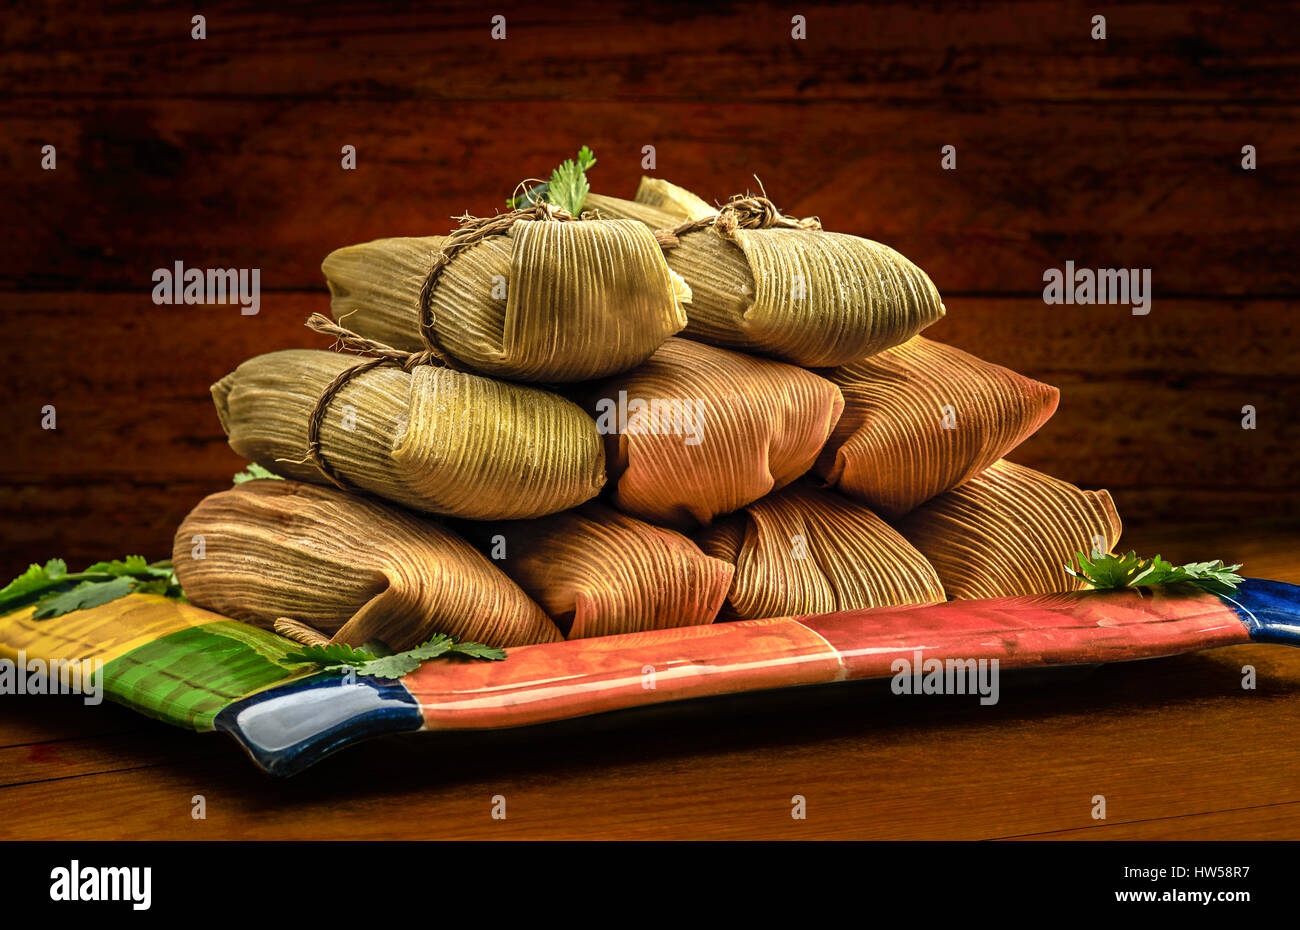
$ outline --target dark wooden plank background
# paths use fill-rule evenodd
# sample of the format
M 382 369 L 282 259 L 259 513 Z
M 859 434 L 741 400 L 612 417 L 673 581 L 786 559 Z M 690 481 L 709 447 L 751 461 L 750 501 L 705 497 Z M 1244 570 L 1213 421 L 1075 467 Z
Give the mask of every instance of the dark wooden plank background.
M 133 551 L 165 556 L 174 526 L 202 495 L 225 486 L 241 461 L 224 445 L 206 386 L 251 353 L 322 342 L 300 327 L 307 313 L 328 306 L 318 262 L 332 248 L 373 237 L 444 232 L 456 213 L 495 211 L 518 179 L 542 174 L 585 142 L 597 150 L 596 189 L 630 196 L 644 144 L 657 146 L 658 174 L 717 200 L 753 184 L 754 174 L 783 209 L 892 244 L 929 271 L 951 311 L 932 334 L 1063 388 L 1060 412 L 1016 457 L 1086 486 L 1111 488 L 1128 525 L 1299 522 L 1300 352 L 1293 312 L 1300 276 L 1295 255 L 1300 218 L 1300 17 L 1295 4 L 1022 2 L 803 4 L 808 40 L 790 39 L 790 10 L 779 4 L 572 2 L 551 9 L 520 3 L 399 4 L 381 11 L 357 3 L 31 4 L 4 15 L 0 78 L 0 193 L 9 227 L 0 256 L 0 306 L 8 334 L 0 348 L 0 400 L 12 429 L 0 467 L 0 571 L 58 554 L 75 562 Z M 1069 259 L 1084 267 L 1151 267 L 1155 294 L 1149 317 L 1118 307 L 1048 307 L 1041 302 L 1042 272 Z M 261 268 L 262 313 L 244 318 L 235 307 L 156 307 L 150 300 L 152 270 L 180 260 L 191 266 Z M 958 170 L 940 171 L 942 145 L 958 146 Z M 357 146 L 357 171 L 340 170 L 341 145 Z M 508 39 L 491 40 L 489 17 L 507 16 Z M 58 431 L 40 429 L 42 405 L 56 405 Z M 1105 13 L 1109 38 L 1090 39 L 1090 18 Z M 1240 148 L 1257 146 L 1259 169 L 1242 171 Z M 207 40 L 189 38 L 193 14 L 207 16 Z M 1242 405 L 1258 408 L 1258 429 L 1240 429 Z M 40 169 L 43 144 L 57 146 L 57 170 Z

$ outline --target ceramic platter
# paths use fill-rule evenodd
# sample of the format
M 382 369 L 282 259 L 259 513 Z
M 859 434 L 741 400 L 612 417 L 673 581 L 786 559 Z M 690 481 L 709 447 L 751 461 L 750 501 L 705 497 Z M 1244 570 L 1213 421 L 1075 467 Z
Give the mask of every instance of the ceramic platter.
M 1300 645 L 1300 586 L 1249 578 L 1229 597 L 1183 587 L 1117 590 L 885 608 L 716 624 L 513 648 L 503 662 L 433 659 L 399 680 L 309 671 L 284 659 L 300 647 L 274 633 L 155 595 L 132 595 L 97 608 L 37 621 L 30 608 L 0 618 L 0 655 L 24 664 L 100 660 L 105 696 L 149 716 L 196 731 L 224 731 L 236 739 L 263 771 L 289 776 L 334 752 L 371 737 L 396 732 L 497 729 L 524 726 L 690 699 L 895 676 L 900 661 L 922 668 L 931 660 L 998 660 L 998 670 L 1055 668 L 1142 659 L 1249 642 Z

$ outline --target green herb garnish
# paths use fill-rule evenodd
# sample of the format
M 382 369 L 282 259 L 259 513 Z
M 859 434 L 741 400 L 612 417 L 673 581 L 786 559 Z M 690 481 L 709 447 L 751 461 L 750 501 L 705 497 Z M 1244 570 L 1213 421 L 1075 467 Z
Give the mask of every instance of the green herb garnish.
M 235 485 L 252 480 L 263 479 L 270 479 L 283 480 L 282 476 L 275 474 L 264 467 L 256 463 L 250 463 L 246 469 L 234 475 L 232 480 Z
M 548 202 L 565 210 L 575 217 L 580 215 L 585 200 L 591 189 L 586 177 L 586 171 L 596 164 L 596 159 L 590 148 L 584 145 L 578 154 L 576 160 L 567 160 L 554 170 L 549 181 L 528 188 L 520 195 L 508 199 L 507 204 L 514 209 L 529 207 L 539 202 Z
M 1066 572 L 1085 581 L 1091 589 L 1112 589 L 1128 587 L 1141 587 L 1165 584 L 1188 583 L 1216 594 L 1231 594 L 1244 579 L 1237 572 L 1241 564 L 1226 566 L 1222 561 L 1191 563 L 1181 566 L 1174 566 L 1157 555 L 1151 559 L 1139 559 L 1134 551 L 1125 555 L 1097 554 L 1090 558 L 1079 552 L 1075 554 L 1078 571 L 1072 565 L 1065 565 Z
M 399 678 L 417 669 L 423 661 L 446 655 L 458 655 L 470 658 L 497 661 L 506 659 L 506 652 L 499 648 L 468 642 L 457 643 L 449 636 L 438 634 L 426 642 L 410 650 L 384 656 L 378 656 L 364 649 L 333 643 L 317 646 L 304 646 L 301 651 L 286 655 L 283 660 L 292 663 L 310 663 L 319 665 L 325 672 L 342 672 L 352 669 L 359 675 L 389 679 Z
M 142 556 L 134 555 L 121 560 L 94 563 L 81 572 L 69 573 L 63 559 L 51 559 L 43 565 L 33 564 L 26 571 L 0 590 L 0 613 L 7 613 L 35 603 L 34 619 L 47 619 L 78 610 L 100 606 L 132 593 L 152 593 L 183 600 L 184 596 L 174 573 L 170 560 L 148 563 Z

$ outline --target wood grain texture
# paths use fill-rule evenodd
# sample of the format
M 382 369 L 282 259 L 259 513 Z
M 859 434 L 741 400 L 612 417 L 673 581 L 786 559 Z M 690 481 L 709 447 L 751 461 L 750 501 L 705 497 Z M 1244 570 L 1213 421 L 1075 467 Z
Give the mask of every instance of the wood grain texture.
M 508 18 L 510 44 L 489 41 L 488 15 L 475 0 L 453 0 L 388 16 L 344 2 L 285 2 L 271 16 L 261 4 L 247 0 L 210 5 L 208 38 L 200 68 L 195 70 L 188 9 L 158 3 L 143 17 L 133 3 L 34 4 L 29 16 L 6 24 L 7 59 L 0 71 L 0 90 L 14 95 L 192 95 L 198 97 L 335 97 L 369 99 L 499 99 L 606 96 L 706 100 L 864 99 L 902 97 L 1119 99 L 1140 97 L 1224 100 L 1267 83 L 1266 101 L 1296 89 L 1297 52 L 1285 3 L 1259 3 L 1240 8 L 1218 3 L 1147 0 L 1107 12 L 1110 33 L 1106 47 L 1092 43 L 1085 28 L 1095 8 L 1078 0 L 996 0 L 943 8 L 906 2 L 820 4 L 808 8 L 808 44 L 789 43 L 790 11 L 771 0 L 736 7 L 680 2 L 657 4 L 652 17 L 636 2 L 575 2 L 543 11 L 520 0 L 503 0 L 492 7 Z M 184 79 L 184 85 L 157 85 L 153 68 Z M 664 68 L 661 49 L 673 50 L 674 68 Z M 427 56 L 403 56 L 402 51 L 427 48 Z M 66 54 L 52 60 L 45 52 L 52 46 Z
M 212 6 L 207 40 L 189 39 L 189 7 L 43 4 L 5 23 L 6 51 L 0 58 L 0 160 L 15 183 L 4 193 L 28 225 L 0 262 L 0 280 L 24 286 L 143 288 L 151 269 L 176 258 L 204 265 L 264 267 L 269 287 L 315 285 L 319 260 L 333 248 L 382 236 L 443 233 L 452 214 L 496 208 L 518 180 L 547 170 L 583 140 L 599 152 L 598 190 L 631 197 L 644 144 L 658 148 L 657 173 L 713 198 L 729 196 L 757 174 L 783 208 L 895 246 L 929 272 L 942 293 L 1039 291 L 1043 269 L 1071 257 L 1084 266 L 1151 266 L 1159 293 L 1295 293 L 1297 274 L 1287 243 L 1296 233 L 1295 204 L 1300 143 L 1294 90 L 1300 85 L 1300 23 L 1286 4 L 1144 2 L 1109 12 L 1107 41 L 1087 37 L 1093 8 L 1082 2 L 1003 0 L 942 8 L 907 2 L 810 7 L 808 40 L 790 40 L 789 11 L 773 3 L 719 6 L 673 3 L 651 15 L 638 4 L 577 1 L 544 13 L 521 3 L 498 4 L 511 26 L 506 42 L 491 41 L 487 13 L 468 1 L 383 14 L 345 3 L 295 4 L 273 12 L 248 2 Z M 40 145 L 58 145 L 60 169 L 40 170 Z M 939 147 L 957 145 L 958 171 L 940 171 Z M 1259 170 L 1240 171 L 1241 145 L 1257 146 Z M 357 146 L 358 171 L 340 171 L 339 148 Z
M 1300 833 L 1300 803 L 1268 803 L 1257 806 L 1224 811 L 1178 815 L 1111 824 L 1102 829 L 1065 830 L 1007 838 L 1017 840 L 1159 841 L 1164 840 L 1194 840 L 1218 838 L 1246 841 L 1291 840 Z
M 999 705 L 981 708 L 974 698 L 919 698 L 911 705 L 879 689 L 786 693 L 761 708 L 723 704 L 682 715 L 592 718 L 572 727 L 492 734 L 424 734 L 380 740 L 359 753 L 339 755 L 289 782 L 268 780 L 221 737 L 184 734 L 145 721 L 146 733 L 127 739 L 101 734 L 69 737 L 66 727 L 74 714 L 96 723 L 131 716 L 111 707 L 86 708 L 71 700 L 25 697 L 0 702 L 0 734 L 12 734 L 0 756 L 23 776 L 0 790 L 0 838 L 357 838 L 805 838 L 882 839 L 1039 837 L 1208 839 L 1293 838 L 1300 795 L 1292 775 L 1300 757 L 1293 735 L 1300 722 L 1300 650 L 1253 644 L 1152 661 L 1103 666 L 1090 675 L 1004 682 Z M 1300 534 L 1193 534 L 1178 526 L 1138 540 L 1140 547 L 1182 561 L 1210 551 L 1245 561 L 1253 574 L 1300 583 Z M 207 796 L 207 820 L 190 819 L 191 799 L 197 792 Z M 1108 819 L 1091 820 L 1092 795 L 1106 794 Z M 789 817 L 793 794 L 807 798 L 808 820 Z M 492 795 L 507 797 L 507 820 L 491 819 Z M 1257 690 L 1241 689 L 1242 665 L 1257 668 Z M 58 743 L 37 743 L 35 725 L 46 720 Z M 88 822 L 86 809 L 114 811 Z
M 1079 1 L 1001 0 L 968 3 L 949 9 L 904 2 L 822 4 L 808 8 L 808 46 L 788 44 L 790 12 L 771 0 L 736 7 L 681 2 L 658 4 L 652 17 L 636 2 L 575 2 L 544 11 L 519 0 L 498 3 L 520 48 L 489 41 L 488 16 L 474 0 L 454 0 L 386 16 L 352 3 L 298 1 L 279 5 L 273 17 L 260 3 L 245 1 L 213 4 L 202 69 L 190 72 L 189 9 L 158 3 L 147 17 L 129 3 L 37 3 L 28 16 L 5 24 L 8 59 L 0 73 L 6 94 L 93 94 L 112 89 L 125 96 L 185 92 L 200 96 L 350 96 L 372 99 L 546 97 L 576 93 L 697 99 L 870 98 L 876 96 L 958 96 L 1083 97 L 1170 96 L 1220 100 L 1268 81 L 1271 100 L 1293 88 L 1297 58 L 1284 3 L 1264 2 L 1239 8 L 1219 3 L 1146 0 L 1109 12 L 1110 36 L 1103 55 L 1078 26 L 1095 8 Z M 147 67 L 168 68 L 188 81 L 182 90 L 150 83 Z M 669 47 L 693 81 L 682 81 L 655 52 Z M 418 46 L 432 50 L 427 58 L 403 60 L 400 51 Z M 506 52 L 520 60 L 518 71 L 500 68 Z M 41 53 L 52 46 L 72 54 L 52 61 Z M 807 73 L 814 47 L 818 74 Z
M 1078 267 L 1151 267 L 1156 299 L 1195 294 L 1270 296 L 1297 292 L 1300 273 L 1290 255 L 1297 228 L 1289 210 L 1300 192 L 1300 107 L 1168 102 L 991 101 L 965 105 L 944 101 L 713 104 L 671 101 L 633 107 L 624 102 L 548 100 L 442 102 L 290 99 L 109 98 L 94 101 L 21 98 L 0 103 L 0 163 L 10 167 L 9 209 L 27 220 L 25 235 L 10 241 L 0 260 L 0 285 L 27 288 L 102 288 L 148 294 L 152 270 L 180 259 L 190 266 L 260 268 L 265 289 L 317 287 L 320 261 L 334 248 L 386 236 L 445 235 L 454 215 L 497 211 L 519 180 L 545 173 L 584 141 L 602 158 L 592 174 L 599 192 L 630 197 L 637 186 L 642 145 L 657 146 L 657 174 L 715 201 L 761 183 L 782 210 L 800 216 L 819 215 L 827 229 L 869 237 L 896 250 L 925 270 L 943 296 L 965 293 L 1042 293 L 1044 270 L 1073 259 Z M 1241 145 L 1250 143 L 1262 154 L 1257 171 L 1240 170 Z M 59 148 L 58 170 L 40 170 L 40 150 L 47 143 Z M 340 148 L 347 143 L 357 148 L 357 171 L 340 170 Z M 958 170 L 942 171 L 940 148 L 951 143 L 958 149 Z M 771 133 L 791 141 L 773 146 Z

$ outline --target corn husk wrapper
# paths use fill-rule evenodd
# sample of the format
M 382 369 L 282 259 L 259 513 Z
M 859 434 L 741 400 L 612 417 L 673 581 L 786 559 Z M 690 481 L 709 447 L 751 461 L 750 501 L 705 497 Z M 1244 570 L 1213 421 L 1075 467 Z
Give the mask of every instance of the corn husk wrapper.
M 685 335 L 712 344 L 763 353 L 806 367 L 839 366 L 900 344 L 943 316 L 945 310 L 935 286 L 921 269 L 889 247 L 860 237 L 830 232 L 790 228 L 739 229 L 726 238 L 711 227 L 681 235 L 678 245 L 667 252 L 668 265 L 692 288 Z M 644 178 L 635 202 L 590 193 L 584 207 L 605 216 L 635 219 L 661 230 L 700 217 L 700 198 L 665 182 L 652 183 Z
M 732 565 L 707 557 L 689 538 L 593 502 L 571 511 L 533 520 L 475 524 L 464 529 L 468 537 L 490 552 L 499 542 L 506 556 L 495 562 L 543 607 L 569 639 L 637 632 L 711 623 L 721 607 L 732 578 Z
M 1084 491 L 1062 480 L 1002 459 L 971 480 L 917 508 L 898 523 L 899 530 L 934 565 L 949 596 L 957 599 L 986 598 L 1066 592 L 1081 588 L 1082 582 L 1063 571 L 1078 552 L 1107 551 L 1117 543 L 1121 530 L 1121 521 L 1108 491 Z
M 1034 433 L 1056 411 L 1059 390 L 919 335 L 900 346 L 852 364 L 821 373 L 840 387 L 845 399 L 845 411 L 816 464 L 816 472 L 841 491 L 865 503 L 886 517 L 898 517 L 934 496 L 959 485 L 992 464 Z
M 717 208 L 689 190 L 662 179 L 642 176 L 634 201 L 635 205 L 658 210 L 661 215 L 672 219 L 662 227 L 654 224 L 656 228 L 665 228 L 686 220 L 702 219 L 717 212 Z M 584 209 L 594 209 L 601 213 L 600 207 L 608 198 L 590 194 L 584 205 Z M 627 218 L 649 223 L 649 214 L 638 214 Z M 623 205 L 629 202 L 621 201 Z
M 843 402 L 838 388 L 816 374 L 787 364 L 728 351 L 685 339 L 671 338 L 639 369 L 607 380 L 588 395 L 588 404 L 606 441 L 610 475 L 615 484 L 614 501 L 625 513 L 668 526 L 691 530 L 786 485 L 808 471 L 840 415 Z
M 419 366 L 408 373 L 396 367 L 377 368 L 351 379 L 330 402 L 320 432 L 323 456 L 344 482 L 420 511 L 479 519 L 508 519 L 540 516 L 572 507 L 596 495 L 604 484 L 604 452 L 593 421 L 576 404 L 542 390 L 433 366 Z M 326 485 L 330 481 L 305 457 L 308 419 L 318 397 L 337 373 L 366 360 L 321 350 L 285 350 L 251 358 L 211 388 L 222 425 L 234 451 L 278 474 Z
M 627 370 L 645 360 L 669 336 L 684 328 L 689 288 L 670 271 L 652 234 L 640 223 L 624 221 L 516 222 L 506 236 L 491 236 L 453 256 L 431 292 L 437 347 L 465 366 L 479 372 L 513 380 L 564 382 L 592 379 Z M 421 286 L 445 237 L 383 239 L 338 249 L 321 264 L 331 292 L 331 311 L 336 321 L 363 336 L 409 352 L 423 349 L 418 303 Z
M 697 537 L 703 552 L 737 567 L 720 619 L 752 619 L 896 605 L 935 603 L 945 600 L 945 592 L 932 565 L 909 543 L 871 510 L 840 495 L 800 482 L 748 505 L 739 512 L 722 517 Z
M 415 647 L 437 633 L 496 646 L 513 646 L 560 640 L 560 633 L 538 605 L 468 542 L 436 523 L 359 496 L 299 482 L 265 479 L 246 482 L 206 498 L 183 520 L 175 536 L 173 560 L 177 576 L 190 602 L 221 614 L 269 628 L 280 616 L 297 620 L 333 637 L 333 641 L 358 646 L 377 638 L 396 651 Z M 203 537 L 203 558 L 194 558 L 195 538 Z

